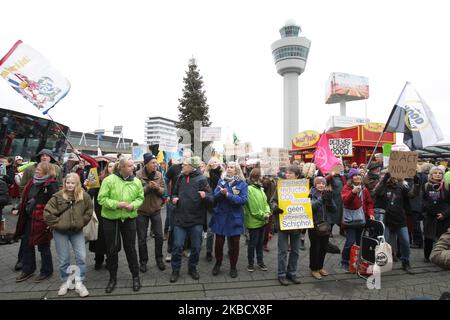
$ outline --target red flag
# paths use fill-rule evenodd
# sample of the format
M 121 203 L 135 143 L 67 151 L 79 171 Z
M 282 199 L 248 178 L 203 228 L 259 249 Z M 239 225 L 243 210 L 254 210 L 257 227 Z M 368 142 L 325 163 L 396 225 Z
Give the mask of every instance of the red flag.
M 325 174 L 330 171 L 336 166 L 341 164 L 341 160 L 340 160 L 333 155 L 330 149 L 327 135 L 324 132 L 321 136 L 316 149 L 314 153 L 314 162 L 324 175 Z

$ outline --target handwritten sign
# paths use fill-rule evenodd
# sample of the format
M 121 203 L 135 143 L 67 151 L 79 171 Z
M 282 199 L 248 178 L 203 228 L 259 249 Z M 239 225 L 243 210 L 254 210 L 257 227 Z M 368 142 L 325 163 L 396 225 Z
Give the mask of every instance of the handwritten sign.
M 329 139 L 329 143 L 331 151 L 335 156 L 353 156 L 352 149 L 352 139 L 350 138 L 338 138 L 336 139 Z
M 312 212 L 312 208 L 309 196 L 309 179 L 300 179 L 298 180 L 278 180 L 277 186 L 278 200 L 278 207 L 284 211 L 279 217 L 280 221 L 280 230 L 294 230 L 312 228 L 314 228 Z
M 418 154 L 415 152 L 396 151 L 392 151 L 390 156 L 389 163 L 388 171 L 389 171 L 392 177 L 400 179 L 410 178 L 414 178 L 416 173 L 417 165 Z

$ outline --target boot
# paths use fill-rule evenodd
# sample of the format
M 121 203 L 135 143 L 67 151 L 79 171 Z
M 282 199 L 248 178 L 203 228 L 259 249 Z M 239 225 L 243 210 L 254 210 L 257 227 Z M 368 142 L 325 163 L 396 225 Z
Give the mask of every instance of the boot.
M 213 268 L 212 273 L 214 276 L 218 275 L 220 270 L 221 264 L 221 262 L 216 262 L 216 263 Z
M 140 280 L 139 276 L 135 277 L 133 277 L 133 291 L 139 291 L 141 287 Z
M 410 274 L 414 274 L 414 272 L 413 272 L 409 262 L 402 262 L 402 268 L 406 273 Z
M 111 293 L 114 289 L 116 285 L 117 281 L 116 276 L 116 274 L 110 274 L 110 278 L 107 286 L 105 290 L 106 293 Z

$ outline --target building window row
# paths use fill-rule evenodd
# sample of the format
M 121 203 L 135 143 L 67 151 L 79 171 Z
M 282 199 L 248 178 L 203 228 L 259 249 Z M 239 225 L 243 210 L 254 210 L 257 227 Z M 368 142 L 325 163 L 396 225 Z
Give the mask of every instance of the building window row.
M 273 55 L 275 62 L 277 62 L 284 59 L 293 58 L 301 59 L 306 60 L 307 58 L 309 49 L 305 47 L 301 46 L 285 46 L 283 47 L 277 48 L 277 49 L 273 51 Z

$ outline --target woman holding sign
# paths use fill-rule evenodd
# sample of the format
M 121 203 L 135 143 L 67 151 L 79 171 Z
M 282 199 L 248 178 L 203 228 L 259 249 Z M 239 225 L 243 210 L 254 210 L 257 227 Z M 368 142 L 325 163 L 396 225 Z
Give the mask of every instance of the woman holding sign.
M 314 228 L 308 229 L 308 233 L 310 241 L 310 263 L 311 275 L 318 280 L 322 279 L 322 276 L 328 276 L 328 272 L 322 268 L 327 250 L 331 230 L 331 226 L 329 223 L 329 216 L 337 210 L 337 208 L 332 198 L 332 192 L 328 190 L 325 190 L 327 183 L 324 177 L 319 176 L 314 179 L 314 186 L 311 190 L 310 194 L 313 213 Z
M 300 244 L 301 229 L 281 231 L 280 224 L 279 215 L 285 212 L 279 208 L 278 197 L 278 192 L 275 192 L 271 200 L 271 206 L 274 217 L 275 225 L 278 231 L 278 279 L 281 285 L 285 286 L 289 285 L 288 279 L 295 284 L 300 284 L 300 280 L 296 274 L 299 256 Z M 291 180 L 300 179 L 300 170 L 297 166 L 293 165 L 286 170 L 286 179 Z M 291 249 L 288 256 L 288 245 L 290 244 Z

